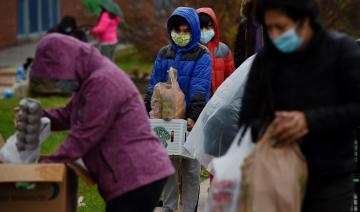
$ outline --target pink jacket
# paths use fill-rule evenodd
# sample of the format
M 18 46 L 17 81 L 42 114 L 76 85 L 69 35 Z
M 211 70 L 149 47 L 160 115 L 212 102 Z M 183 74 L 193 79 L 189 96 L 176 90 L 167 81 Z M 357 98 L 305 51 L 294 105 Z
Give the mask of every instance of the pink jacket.
M 117 27 L 121 20 L 119 16 L 113 19 L 111 19 L 110 14 L 107 12 L 103 12 L 97 25 L 91 30 L 91 34 L 92 34 L 97 37 L 97 40 L 101 43 L 114 43 L 118 42 L 117 35 Z

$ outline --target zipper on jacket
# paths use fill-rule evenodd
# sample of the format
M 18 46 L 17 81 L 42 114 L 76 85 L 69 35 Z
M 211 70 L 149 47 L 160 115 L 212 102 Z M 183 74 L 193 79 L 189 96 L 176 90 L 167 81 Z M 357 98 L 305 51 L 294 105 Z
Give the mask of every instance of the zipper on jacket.
M 101 147 L 99 151 L 100 157 L 101 159 L 107 169 L 111 172 L 112 176 L 114 182 L 117 183 L 118 181 L 118 179 L 116 173 L 115 174 L 114 170 L 108 162 L 105 157 L 101 149 Z

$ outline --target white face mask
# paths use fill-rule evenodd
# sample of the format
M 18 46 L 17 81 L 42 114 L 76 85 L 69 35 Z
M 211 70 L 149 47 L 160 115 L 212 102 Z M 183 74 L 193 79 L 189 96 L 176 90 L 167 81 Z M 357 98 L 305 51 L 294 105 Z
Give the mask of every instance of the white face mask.
M 201 36 L 200 41 L 201 43 L 206 45 L 208 43 L 214 38 L 215 34 L 215 33 L 214 29 L 208 29 L 210 30 L 205 30 L 201 32 Z

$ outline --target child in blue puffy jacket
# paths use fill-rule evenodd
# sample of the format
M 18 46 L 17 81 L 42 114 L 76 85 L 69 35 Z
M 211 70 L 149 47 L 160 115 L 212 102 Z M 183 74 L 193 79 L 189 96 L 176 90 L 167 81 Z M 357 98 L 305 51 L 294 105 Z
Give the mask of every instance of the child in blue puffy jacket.
M 151 98 L 155 85 L 160 82 L 167 82 L 168 78 L 168 70 L 172 67 L 178 70 L 178 74 L 177 78 L 181 89 L 185 95 L 186 103 L 186 118 L 188 122 L 188 128 L 191 129 L 201 112 L 209 98 L 211 83 L 211 70 L 212 72 L 211 58 L 208 49 L 199 43 L 201 35 L 199 19 L 196 10 L 186 7 L 178 7 L 168 19 L 167 28 L 171 43 L 160 50 L 156 59 L 153 70 L 145 101 L 148 112 L 151 111 Z M 200 163 L 192 159 L 182 159 L 180 168 L 183 179 L 183 195 L 184 211 L 187 212 L 196 210 L 200 185 Z M 174 175 L 169 179 L 164 191 L 164 204 L 163 211 L 174 211 L 178 209 L 178 175 Z M 175 168 L 180 165 L 178 160 L 172 159 Z

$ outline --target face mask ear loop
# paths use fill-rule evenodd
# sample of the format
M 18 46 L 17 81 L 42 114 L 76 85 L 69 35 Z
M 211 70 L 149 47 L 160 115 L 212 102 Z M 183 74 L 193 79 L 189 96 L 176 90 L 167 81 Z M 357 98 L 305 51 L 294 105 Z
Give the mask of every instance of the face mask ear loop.
M 301 20 L 297 22 L 296 23 L 294 28 L 296 33 L 298 34 L 298 33 L 300 29 L 303 25 L 303 23 Z

